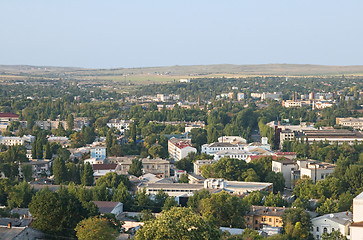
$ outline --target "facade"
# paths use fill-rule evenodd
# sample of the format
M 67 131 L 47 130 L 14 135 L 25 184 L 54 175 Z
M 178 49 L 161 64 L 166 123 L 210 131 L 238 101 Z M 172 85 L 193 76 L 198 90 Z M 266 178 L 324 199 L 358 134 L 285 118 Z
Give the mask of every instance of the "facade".
M 241 101 L 245 98 L 244 93 L 237 93 L 237 101 Z
M 261 100 L 271 99 L 274 100 L 279 100 L 282 96 L 282 92 L 266 93 L 265 92 L 261 94 Z
M 30 135 L 25 135 L 22 137 L 5 137 L 0 135 L 0 144 L 7 145 L 5 146 L 23 145 L 26 143 L 31 143 L 35 141 L 35 137 Z
M 320 180 L 322 180 L 334 172 L 335 168 L 335 165 L 333 164 L 323 162 L 319 162 L 314 160 L 309 159 L 307 160 L 297 160 L 297 163 L 299 167 L 300 173 L 300 177 L 307 176 L 315 183 Z
M 49 119 L 48 120 L 42 121 L 35 121 L 35 123 L 40 129 L 47 130 L 51 130 L 59 128 L 59 125 L 62 124 L 63 128 L 66 130 L 68 130 L 68 126 L 66 121 L 62 121 L 58 119 L 54 120 L 54 121 Z
M 95 146 L 97 147 L 92 147 L 90 151 L 91 153 L 91 158 L 95 158 L 100 160 L 104 160 L 106 157 L 106 147 L 102 146 Z
M 363 118 L 336 118 L 336 124 L 338 124 L 342 126 L 348 127 L 352 127 L 354 129 L 363 129 Z
M 44 177 L 44 175 L 50 176 L 50 170 L 52 163 L 52 161 L 46 160 L 41 160 L 37 161 L 33 161 L 20 163 L 22 167 L 24 165 L 30 165 L 32 168 L 32 173 L 33 171 L 32 177 L 35 178 Z M 19 171 L 19 175 L 22 177 L 23 175 L 21 171 L 20 171 Z M 20 170 L 21 170 L 21 168 L 20 166 Z
M 18 114 L 8 113 L 0 113 L 0 122 L 3 123 L 7 123 L 13 121 L 19 121 L 19 116 Z
M 164 160 L 160 158 L 153 159 L 147 158 L 142 158 L 144 159 L 140 159 L 142 163 L 143 169 L 144 174 L 151 173 L 151 174 L 155 174 L 157 176 L 166 178 L 170 177 L 170 163 L 168 160 Z M 117 173 L 127 175 L 131 165 L 132 165 L 132 160 L 136 157 L 109 157 L 108 159 L 107 157 L 107 162 L 111 163 L 115 163 L 119 165 L 119 172 Z
M 223 136 L 218 138 L 218 142 L 223 143 L 230 143 L 235 145 L 240 144 L 247 144 L 247 140 L 239 136 Z
M 70 143 L 70 142 L 69 138 L 65 137 L 60 137 L 52 136 L 54 137 L 50 137 L 47 139 L 49 143 L 55 142 L 59 144 L 63 147 L 68 147 Z
M 119 166 L 116 164 L 93 164 L 92 166 L 94 173 L 94 179 L 96 180 L 101 177 L 105 175 L 109 172 L 114 172 L 119 171 Z
M 290 189 L 292 187 L 291 180 L 291 172 L 297 170 L 298 168 L 298 166 L 296 162 L 291 160 L 285 159 L 278 159 L 272 161 L 272 171 L 276 172 L 277 173 L 281 173 L 283 176 L 285 180 L 285 187 Z
M 224 157 L 232 158 L 246 161 L 249 158 L 247 157 L 258 155 L 260 154 L 257 152 L 241 150 L 221 150 L 214 154 L 214 159 L 218 161 L 220 159 Z
M 274 227 L 278 227 L 282 228 L 283 224 L 282 217 L 284 213 L 288 208 L 282 207 L 275 207 L 255 206 L 251 206 L 249 212 L 246 214 L 245 219 L 247 228 L 258 230 L 262 229 L 265 226 Z
M 237 150 L 241 148 L 237 145 L 227 142 L 214 142 L 216 143 L 207 144 L 203 144 L 201 147 L 201 153 L 205 153 L 211 155 L 223 150 L 226 151 Z
M 335 213 L 327 214 L 314 218 L 311 220 L 312 224 L 312 231 L 310 231 L 316 240 L 318 240 L 322 239 L 322 237 L 323 233 L 327 233 L 329 234 L 334 231 L 338 231 L 344 236 L 349 237 L 350 233 L 349 228 L 352 222 L 352 217 L 353 217 L 351 212 L 338 212 L 340 213 Z
M 132 121 L 130 120 L 123 120 L 111 119 L 107 124 L 108 127 L 111 128 L 113 127 L 120 131 L 121 134 L 124 134 L 125 132 L 125 131 L 129 130 L 129 126 Z
M 203 128 L 205 127 L 205 123 L 201 121 L 197 121 L 195 122 L 186 122 L 185 125 L 185 132 L 192 132 L 190 131 L 194 128 Z
M 191 142 L 190 140 L 184 139 L 178 139 L 174 137 L 168 140 L 168 147 L 169 157 L 174 160 L 177 161 L 178 161 L 184 158 L 191 152 L 197 153 L 197 149 L 193 147 L 192 148 Z
M 88 127 L 90 126 L 90 122 L 88 118 L 86 117 L 77 117 L 75 118 L 74 119 L 74 127 L 73 129 L 77 131 L 81 131 L 83 127 L 83 126 Z
M 363 192 L 353 199 L 353 222 L 350 227 L 350 235 L 351 233 L 350 239 L 353 240 L 361 240 L 363 236 Z

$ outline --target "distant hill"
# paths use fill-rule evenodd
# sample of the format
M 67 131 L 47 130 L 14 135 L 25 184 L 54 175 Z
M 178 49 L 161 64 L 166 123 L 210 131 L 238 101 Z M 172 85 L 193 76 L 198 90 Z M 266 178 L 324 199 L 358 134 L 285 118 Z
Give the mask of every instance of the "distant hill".
M 211 65 L 171 66 L 153 67 L 131 68 L 98 69 L 91 69 L 72 67 L 33 66 L 21 65 L 0 65 L 0 72 L 13 73 L 33 74 L 52 73 L 60 73 L 74 75 L 86 75 L 90 76 L 105 75 L 115 75 L 156 74 L 175 76 L 187 75 L 191 76 L 195 76 L 215 74 L 227 74 L 250 75 L 329 75 L 352 74 L 363 74 L 363 66 L 334 66 L 320 65 L 298 64 L 271 64 L 249 65 L 216 64 L 218 65 Z

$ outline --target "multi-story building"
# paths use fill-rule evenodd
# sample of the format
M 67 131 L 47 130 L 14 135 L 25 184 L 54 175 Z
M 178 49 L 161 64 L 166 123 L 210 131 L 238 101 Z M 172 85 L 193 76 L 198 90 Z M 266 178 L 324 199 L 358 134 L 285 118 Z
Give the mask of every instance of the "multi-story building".
M 245 219 L 247 228 L 258 230 L 262 229 L 264 226 L 277 227 L 282 228 L 283 226 L 282 216 L 288 208 L 282 207 L 275 207 L 255 206 L 251 206 L 249 212 L 246 214 Z
M 348 127 L 352 127 L 354 129 L 363 129 L 363 118 L 336 118 L 336 124 L 338 124 L 342 126 Z
M 13 121 L 19 121 L 19 116 L 18 114 L 8 113 L 0 113 L 0 123 L 7 123 Z
M 353 132 L 346 130 L 338 130 L 335 129 L 331 130 L 304 130 L 303 133 L 303 137 L 308 140 L 309 143 L 318 142 L 323 141 L 323 142 L 327 141 L 331 144 L 338 143 L 339 145 L 344 143 L 348 143 L 349 145 L 353 145 L 356 141 L 359 142 L 363 142 L 363 134 L 362 134 L 358 132 Z
M 282 92 L 267 93 L 265 92 L 261 94 L 261 100 L 271 99 L 274 100 L 279 100 L 282 96 Z
M 133 120 L 125 120 L 111 119 L 107 124 L 108 127 L 111 128 L 113 127 L 120 131 L 121 134 L 124 134 L 125 132 L 125 131 L 129 130 L 129 126 L 132 121 Z
M 197 153 L 197 149 L 193 147 L 192 148 L 191 141 L 188 139 L 180 139 L 173 137 L 172 138 L 168 140 L 168 147 L 169 157 L 172 159 L 176 161 L 180 160 L 184 158 L 191 152 Z
M 25 135 L 22 137 L 11 137 L 5 136 L 5 137 L 0 135 L 0 144 L 7 145 L 5 146 L 23 145 L 26 143 L 31 143 L 35 141 L 35 137 L 30 135 Z
M 363 192 L 353 199 L 353 222 L 350 227 L 350 240 L 361 240 L 363 235 Z
M 143 170 L 144 174 L 150 173 L 160 177 L 169 178 L 170 176 L 170 161 L 159 158 L 154 159 L 148 158 L 147 158 L 138 159 L 142 162 Z M 131 165 L 132 165 L 132 161 L 135 157 L 109 157 L 106 159 L 108 163 L 116 163 L 120 166 L 118 174 L 122 174 L 127 175 Z
M 237 101 L 241 101 L 245 98 L 244 93 L 237 93 Z
M 242 160 L 246 161 L 248 157 L 258 155 L 261 153 L 253 151 L 238 150 L 238 149 L 236 150 L 222 150 L 217 152 L 213 154 L 215 160 L 218 160 L 225 157 Z
M 272 161 L 272 171 L 276 172 L 277 173 L 281 173 L 283 176 L 285 180 L 285 186 L 286 188 L 290 188 L 292 187 L 291 182 L 291 172 L 297 170 L 298 168 L 296 161 L 288 160 L 290 159 L 280 158 L 282 159 L 277 159 Z
M 95 158 L 99 160 L 104 160 L 106 157 L 106 147 L 104 146 L 94 146 L 96 147 L 92 147 L 90 151 L 91 153 L 91 158 Z
M 62 121 L 58 119 L 53 121 L 54 120 L 47 119 L 49 120 L 41 121 L 35 121 L 35 124 L 41 129 L 47 130 L 51 130 L 59 128 L 60 123 L 64 129 L 67 130 L 68 130 L 68 126 L 66 121 Z
M 320 180 L 322 180 L 334 172 L 335 168 L 335 165 L 333 164 L 328 163 L 324 162 L 319 162 L 315 160 L 307 159 L 309 160 L 297 160 L 297 163 L 299 167 L 300 171 L 300 177 L 307 176 L 315 183 Z
M 347 211 L 347 212 L 332 213 L 321 216 L 311 219 L 312 224 L 311 233 L 316 240 L 318 240 L 322 239 L 322 235 L 325 233 L 329 234 L 335 231 L 339 231 L 343 236 L 349 237 L 350 233 L 349 228 L 352 222 L 352 217 L 353 219 L 352 213 Z
M 74 127 L 73 129 L 77 131 L 81 131 L 83 127 L 83 126 L 88 127 L 90 126 L 90 122 L 88 118 L 86 117 L 77 117 L 75 118 L 74 119 Z
M 214 143 L 201 145 L 201 153 L 205 153 L 211 155 L 216 153 L 220 151 L 226 151 L 239 150 L 243 150 L 239 146 L 228 142 L 216 142 Z
M 218 142 L 223 143 L 230 143 L 236 145 L 243 144 L 247 144 L 247 140 L 239 136 L 223 136 L 218 138 Z

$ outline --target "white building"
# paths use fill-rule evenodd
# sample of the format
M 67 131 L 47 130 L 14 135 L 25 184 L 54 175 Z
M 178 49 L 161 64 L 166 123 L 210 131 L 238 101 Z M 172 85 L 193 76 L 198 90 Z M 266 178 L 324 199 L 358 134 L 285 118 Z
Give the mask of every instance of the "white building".
M 261 94 L 261 100 L 271 99 L 275 100 L 279 100 L 282 96 L 282 92 L 266 93 L 265 92 Z
M 353 222 L 350 227 L 350 239 L 353 240 L 362 240 L 363 238 L 363 192 L 353 199 Z
M 320 180 L 322 180 L 334 172 L 335 168 L 335 165 L 333 164 L 328 163 L 324 162 L 320 162 L 313 160 L 310 159 L 306 160 L 297 160 L 297 163 L 299 167 L 300 171 L 300 177 L 307 176 L 315 183 Z
M 129 126 L 132 121 L 133 120 L 123 120 L 111 119 L 107 124 L 108 127 L 111 128 L 113 127 L 120 131 L 121 134 L 124 134 L 125 132 L 125 131 L 129 130 Z
M 176 161 L 180 160 L 184 158 L 191 152 L 197 153 L 197 149 L 193 147 L 192 146 L 190 140 L 188 140 L 178 139 L 174 137 L 168 140 L 168 147 L 169 157 L 175 160 Z
M 245 98 L 244 93 L 237 93 L 237 101 L 241 101 Z
M 362 117 L 360 118 L 336 118 L 336 124 L 338 124 L 347 127 L 351 127 L 355 129 L 363 129 L 363 119 Z
M 239 136 L 223 136 L 218 138 L 218 142 L 225 143 L 238 144 L 246 144 L 247 142 L 247 140 Z
M 277 173 L 281 173 L 283 176 L 285 180 L 285 187 L 287 188 L 291 188 L 291 171 L 297 170 L 298 168 L 296 161 L 294 161 L 287 159 L 282 158 L 282 159 L 273 160 L 272 163 L 272 171 L 276 172 Z
M 311 220 L 312 224 L 312 231 L 310 231 L 314 238 L 318 240 L 322 239 L 322 237 L 323 233 L 327 233 L 329 234 L 333 232 L 334 231 L 338 231 L 344 236 L 349 237 L 349 228 L 352 222 L 353 217 L 351 212 L 338 212 L 340 213 L 335 213 L 327 214 L 314 218 Z
M 35 141 L 35 137 L 30 135 L 25 135 L 22 137 L 11 137 L 5 136 L 5 137 L 0 135 L 0 144 L 7 145 L 5 146 L 23 145 L 27 142 L 27 143 L 31 143 Z
M 213 154 L 215 160 L 218 160 L 225 157 L 242 160 L 246 161 L 249 156 L 252 156 L 259 155 L 259 153 L 251 151 L 240 150 L 238 149 L 236 150 L 224 150 L 218 151 L 218 152 Z
M 207 144 L 203 144 L 201 148 L 201 153 L 205 153 L 211 155 L 223 150 L 226 151 L 237 150 L 241 149 L 239 146 L 228 142 L 214 142 L 216 143 Z

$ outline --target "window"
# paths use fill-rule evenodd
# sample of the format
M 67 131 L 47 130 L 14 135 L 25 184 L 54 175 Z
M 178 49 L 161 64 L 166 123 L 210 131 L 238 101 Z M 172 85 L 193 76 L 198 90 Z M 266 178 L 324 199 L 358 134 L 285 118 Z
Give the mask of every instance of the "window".
M 316 227 L 316 231 L 319 232 L 319 227 Z
M 279 219 L 276 219 L 276 223 L 280 222 L 279 221 Z
M 324 227 L 323 232 L 326 233 L 327 233 L 327 229 L 328 228 Z
M 269 218 L 269 222 L 272 222 L 272 218 Z
M 255 220 L 255 224 L 258 224 L 258 220 Z
M 334 227 L 333 229 L 332 227 L 332 231 L 335 231 Z

